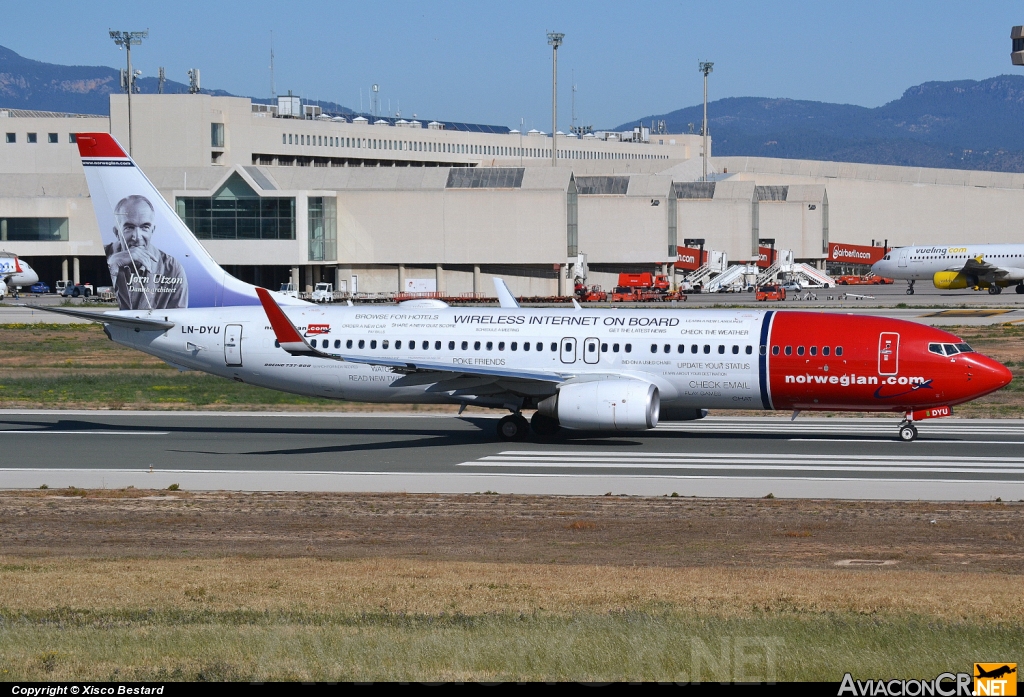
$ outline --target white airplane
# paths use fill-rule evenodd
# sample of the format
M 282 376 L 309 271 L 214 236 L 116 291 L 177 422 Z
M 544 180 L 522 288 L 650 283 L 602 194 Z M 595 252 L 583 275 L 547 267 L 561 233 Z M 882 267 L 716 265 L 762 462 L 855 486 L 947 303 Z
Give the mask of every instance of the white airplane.
M 951 407 L 1005 386 L 1013 377 L 1007 369 L 945 331 L 909 322 L 876 317 L 754 310 L 582 309 L 522 309 L 502 281 L 495 280 L 499 308 L 457 308 L 438 301 L 412 301 L 393 306 L 319 306 L 240 282 L 220 268 L 109 133 L 82 133 L 77 139 L 120 310 L 98 313 L 66 308 L 39 308 L 101 322 L 109 339 L 158 357 L 181 370 L 192 369 L 259 386 L 306 395 L 366 402 L 480 405 L 510 412 L 496 424 L 500 439 L 523 440 L 531 427 L 541 437 L 565 428 L 612 432 L 651 429 L 661 420 L 702 419 L 708 408 L 743 409 L 887 411 L 906 414 L 898 437 L 912 441 L 916 436 L 915 420 L 951 414 Z M 522 411 L 536 409 L 529 424 Z
M 872 271 L 877 275 L 908 281 L 907 295 L 913 295 L 915 280 L 931 279 L 935 287 L 944 290 L 971 288 L 987 288 L 990 294 L 1000 294 L 1004 288 L 1015 284 L 1017 294 L 1024 294 L 1024 244 L 977 244 L 954 246 L 920 246 L 895 248 L 888 252 L 883 259 L 872 265 Z
M 0 251 L 0 298 L 5 297 L 10 287 L 19 288 L 30 286 L 38 282 L 39 278 L 36 272 L 25 262 L 15 255 Z

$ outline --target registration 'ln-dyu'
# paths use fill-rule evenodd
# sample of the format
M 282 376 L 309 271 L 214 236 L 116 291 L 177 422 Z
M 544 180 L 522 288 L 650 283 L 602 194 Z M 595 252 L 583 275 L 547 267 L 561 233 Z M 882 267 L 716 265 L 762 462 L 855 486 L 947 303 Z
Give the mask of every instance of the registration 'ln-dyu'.
M 251 384 L 306 395 L 365 402 L 474 404 L 511 412 L 498 422 L 498 437 L 509 441 L 525 438 L 531 428 L 542 437 L 564 428 L 601 431 L 648 430 L 661 421 L 703 418 L 707 409 L 830 410 L 904 413 L 898 436 L 907 442 L 916 438 L 916 420 L 952 414 L 950 408 L 1008 385 L 1012 373 L 947 332 L 909 322 L 879 317 L 755 310 L 521 309 L 503 282 L 496 280 L 499 308 L 455 308 L 438 301 L 412 301 L 394 306 L 318 306 L 240 282 L 220 268 L 136 165 L 108 133 L 82 133 L 77 138 L 120 309 L 99 314 L 57 307 L 53 311 L 101 321 L 110 339 L 158 357 L 179 368 L 198 370 Z M 521 414 L 534 409 L 531 423 Z

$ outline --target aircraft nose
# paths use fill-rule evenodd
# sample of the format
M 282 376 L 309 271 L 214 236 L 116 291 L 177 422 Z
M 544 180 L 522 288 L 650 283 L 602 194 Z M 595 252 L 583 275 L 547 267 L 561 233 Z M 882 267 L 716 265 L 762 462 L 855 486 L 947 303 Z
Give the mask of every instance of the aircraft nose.
M 1013 373 L 1002 364 L 986 356 L 975 354 L 973 362 L 977 369 L 970 371 L 973 373 L 972 380 L 976 385 L 975 389 L 981 394 L 986 394 L 1006 386 L 1013 380 Z

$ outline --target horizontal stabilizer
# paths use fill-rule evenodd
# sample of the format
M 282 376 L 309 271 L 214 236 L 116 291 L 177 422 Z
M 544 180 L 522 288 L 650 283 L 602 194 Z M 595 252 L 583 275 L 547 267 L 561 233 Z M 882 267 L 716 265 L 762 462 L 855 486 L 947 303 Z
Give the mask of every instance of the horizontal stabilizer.
M 96 322 L 143 330 L 166 330 L 175 326 L 175 322 L 113 314 L 109 312 L 95 312 L 58 307 L 51 307 L 35 305 L 17 305 L 19 306 L 64 315 Z

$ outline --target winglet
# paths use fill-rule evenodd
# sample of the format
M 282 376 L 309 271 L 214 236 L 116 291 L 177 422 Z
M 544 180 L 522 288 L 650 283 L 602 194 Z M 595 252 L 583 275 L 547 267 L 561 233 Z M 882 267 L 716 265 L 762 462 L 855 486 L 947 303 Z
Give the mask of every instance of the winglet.
M 292 355 L 319 355 L 321 354 L 310 346 L 284 313 L 273 298 L 268 290 L 256 286 L 256 292 L 265 311 L 280 347 Z
M 494 276 L 493 280 L 500 307 L 505 308 L 520 308 L 519 304 L 505 283 L 503 279 Z

